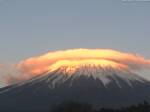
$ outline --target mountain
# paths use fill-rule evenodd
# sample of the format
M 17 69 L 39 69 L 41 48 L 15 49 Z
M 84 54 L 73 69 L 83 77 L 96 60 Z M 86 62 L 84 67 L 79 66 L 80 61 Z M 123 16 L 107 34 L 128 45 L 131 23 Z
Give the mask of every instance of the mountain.
M 117 69 L 110 66 L 100 66 L 87 64 L 79 67 L 71 66 L 61 66 L 56 69 L 52 71 L 48 71 L 39 76 L 35 77 L 30 80 L 15 84 L 1 89 L 0 92 L 0 111 L 4 111 L 8 112 L 12 111 L 17 112 L 26 112 L 33 111 L 40 112 L 49 111 L 50 107 L 65 101 L 74 101 L 90 103 L 96 107 L 98 106 L 103 107 L 111 107 L 118 108 L 123 106 L 127 106 L 141 102 L 145 100 L 150 101 L 149 96 L 150 98 L 150 83 L 149 81 L 126 69 L 119 68 Z

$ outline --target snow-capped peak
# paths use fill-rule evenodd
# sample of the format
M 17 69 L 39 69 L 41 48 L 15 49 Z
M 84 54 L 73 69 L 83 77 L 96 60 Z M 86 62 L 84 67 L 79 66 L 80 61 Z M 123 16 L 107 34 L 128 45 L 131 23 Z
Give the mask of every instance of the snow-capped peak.
M 71 64 L 71 65 L 67 63 L 67 64 L 65 63 L 52 66 L 54 68 L 49 68 L 49 71 L 46 72 L 41 75 L 30 80 L 19 83 L 12 87 L 14 87 L 21 86 L 25 84 L 28 84 L 32 86 L 32 85 L 43 82 L 48 84 L 46 85 L 48 85 L 50 89 L 54 89 L 57 86 L 62 85 L 67 82 L 67 86 L 70 87 L 74 86 L 74 83 L 83 78 L 85 79 L 81 81 L 81 83 L 88 79 L 89 80 L 93 80 L 91 81 L 97 83 L 101 83 L 100 86 L 105 86 L 103 87 L 107 88 L 112 84 L 113 84 L 119 88 L 123 88 L 124 86 L 124 84 L 131 88 L 134 88 L 134 84 L 138 82 L 138 83 L 143 84 L 148 82 L 150 82 L 139 76 L 133 72 L 127 69 L 123 66 L 113 65 L 106 63 L 107 64 L 95 63 L 91 64 L 91 62 L 89 63 L 79 63 Z M 88 83 L 90 83 L 89 81 Z M 7 91 L 6 89 L 5 91 Z
M 89 78 L 91 77 L 95 80 L 99 80 L 106 88 L 113 80 L 117 84 L 119 88 L 123 88 L 122 87 L 118 78 L 122 80 L 127 83 L 130 87 L 132 87 L 132 83 L 133 81 L 137 81 L 144 84 L 145 80 L 134 73 L 126 69 L 124 69 L 120 67 L 116 68 L 111 66 L 106 66 L 91 64 L 83 64 L 85 65 L 75 66 L 64 66 L 66 65 L 61 66 L 54 71 L 49 71 L 47 74 L 48 78 L 47 79 L 48 84 L 50 81 L 52 89 L 55 85 L 63 83 L 66 81 L 71 80 L 71 82 L 70 86 L 71 86 L 74 80 L 81 77 L 82 76 Z

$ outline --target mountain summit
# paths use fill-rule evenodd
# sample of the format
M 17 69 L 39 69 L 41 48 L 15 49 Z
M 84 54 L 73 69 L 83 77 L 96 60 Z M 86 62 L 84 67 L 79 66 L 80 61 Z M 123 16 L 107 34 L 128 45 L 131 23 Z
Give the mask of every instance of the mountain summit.
M 46 74 L 46 79 L 42 77 L 41 80 L 45 79 L 44 80 L 46 81 L 50 88 L 55 88 L 55 86 L 58 86 L 64 83 L 69 82 L 71 83 L 67 85 L 70 87 L 73 86 L 74 81 L 78 80 L 82 77 L 86 77 L 84 78 L 100 81 L 98 82 L 102 83 L 96 86 L 104 86 L 106 89 L 109 84 L 113 82 L 113 83 L 117 84 L 117 87 L 122 88 L 123 85 L 121 83 L 123 82 L 127 84 L 128 86 L 132 87 L 135 85 L 132 83 L 136 82 L 143 83 L 148 82 L 143 78 L 139 77 L 139 76 L 132 72 L 127 69 L 124 68 L 124 66 L 118 65 L 108 65 L 108 63 L 104 61 L 105 62 L 101 63 L 97 62 L 96 64 L 85 63 L 75 64 L 68 65 L 68 62 L 67 64 L 63 63 L 63 65 L 53 65 L 55 66 L 53 71 L 48 71 Z M 88 89 L 88 86 L 87 87 Z

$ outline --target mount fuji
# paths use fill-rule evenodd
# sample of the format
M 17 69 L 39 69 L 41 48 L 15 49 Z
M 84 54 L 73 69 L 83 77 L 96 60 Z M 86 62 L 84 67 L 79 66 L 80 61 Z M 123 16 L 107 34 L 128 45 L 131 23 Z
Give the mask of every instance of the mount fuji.
M 90 103 L 96 107 L 98 106 L 103 107 L 113 107 L 117 108 L 134 104 L 138 103 L 145 100 L 150 102 L 150 82 L 147 80 L 132 72 L 125 69 L 116 69 L 110 66 L 104 67 L 100 65 L 99 66 L 95 65 L 88 64 L 78 67 L 62 66 L 52 71 L 48 71 L 44 73 L 29 80 L 9 86 L 0 89 L 0 110 L 3 111 L 8 111 L 8 112 L 12 110 L 16 112 L 17 111 L 31 111 L 29 110 L 36 111 L 48 111 L 51 106 L 67 101 L 73 101 Z

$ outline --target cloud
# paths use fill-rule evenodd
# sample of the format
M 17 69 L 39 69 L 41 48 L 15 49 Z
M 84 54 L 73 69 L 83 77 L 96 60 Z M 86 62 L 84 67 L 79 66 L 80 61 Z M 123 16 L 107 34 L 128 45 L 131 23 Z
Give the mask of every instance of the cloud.
M 19 69 L 18 70 L 15 64 L 10 64 L 6 63 L 8 64 L 3 63 L 2 65 L 1 63 L 0 70 L 0 82 L 1 80 L 0 85 L 5 86 L 9 85 L 10 84 L 16 83 L 22 80 L 21 79 L 22 74 Z M 25 80 L 25 77 L 24 78 Z
M 137 71 L 145 69 L 150 69 L 150 60 L 146 59 L 143 57 L 135 54 L 127 53 L 110 49 L 72 49 L 70 50 L 58 51 L 50 52 L 40 56 L 30 58 L 22 61 L 15 65 L 15 71 L 19 71 L 17 76 L 15 75 L 16 76 L 9 75 L 6 77 L 7 83 L 12 83 L 20 81 L 29 79 L 35 76 L 40 75 L 55 68 L 57 69 L 58 68 L 65 65 L 70 66 L 77 66 L 77 65 L 86 63 L 91 64 L 98 64 L 104 66 L 119 67 L 123 67 L 131 71 Z
M 143 69 L 148 68 L 150 67 L 150 60 L 148 60 L 141 56 L 129 53 L 125 53 L 118 51 L 107 49 L 72 49 L 74 50 L 70 50 L 60 51 L 50 52 L 46 54 L 39 56 L 30 58 L 21 62 L 18 64 L 18 68 L 23 72 L 29 74 L 37 75 L 42 73 L 48 71 L 49 67 L 56 63 L 57 62 L 64 60 L 77 60 L 94 59 L 100 60 L 104 59 L 108 61 L 113 61 L 113 62 L 122 64 L 128 66 L 129 69 L 132 70 L 139 70 Z

